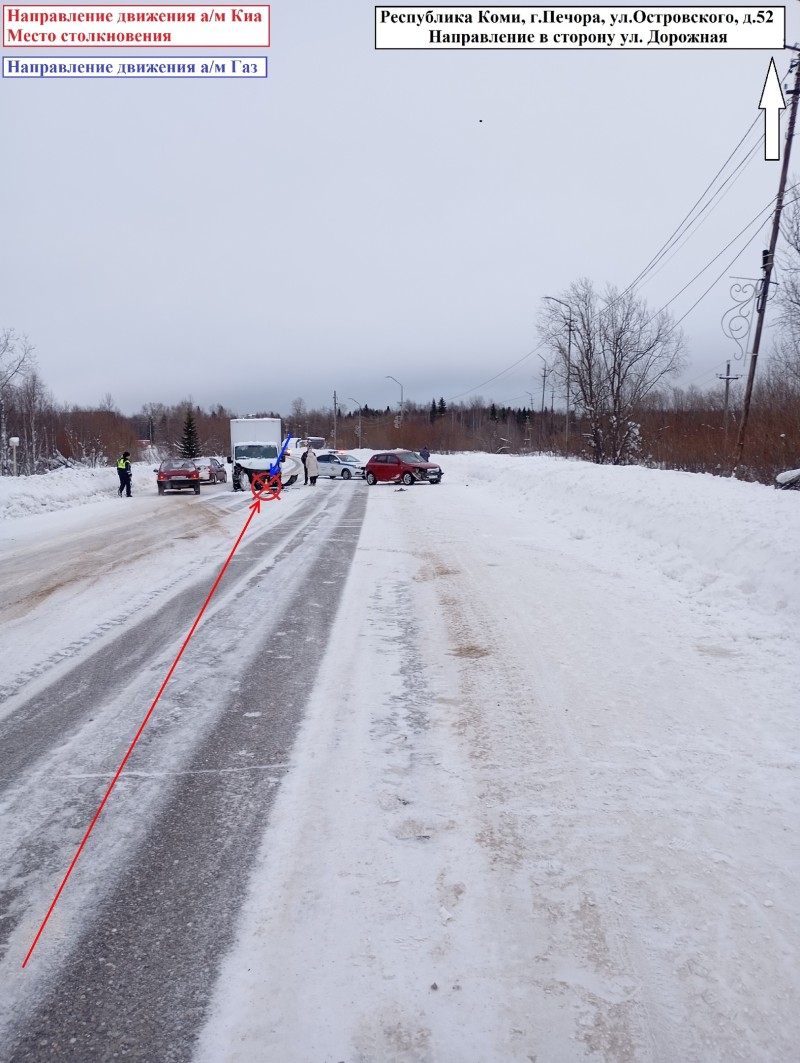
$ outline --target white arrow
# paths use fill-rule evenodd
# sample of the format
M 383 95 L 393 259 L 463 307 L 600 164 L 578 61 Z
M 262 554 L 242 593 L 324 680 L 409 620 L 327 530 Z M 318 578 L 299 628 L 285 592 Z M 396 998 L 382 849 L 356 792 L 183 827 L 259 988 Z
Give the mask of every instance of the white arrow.
M 786 104 L 775 65 L 774 59 L 771 59 L 758 108 L 764 110 L 765 126 L 765 160 L 771 161 L 780 160 L 780 111 L 786 108 Z

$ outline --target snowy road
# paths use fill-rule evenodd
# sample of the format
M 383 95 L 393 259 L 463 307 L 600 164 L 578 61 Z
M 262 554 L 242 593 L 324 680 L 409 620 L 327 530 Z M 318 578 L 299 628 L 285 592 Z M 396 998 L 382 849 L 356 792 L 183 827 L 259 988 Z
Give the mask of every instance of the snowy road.
M 288 491 L 271 526 L 261 526 L 197 640 L 195 666 L 179 677 L 122 780 L 27 970 L 18 967 L 96 800 L 161 672 L 216 556 L 244 514 L 230 498 L 200 500 L 216 517 L 195 514 L 197 585 L 188 584 L 175 551 L 164 560 L 164 600 L 128 575 L 131 600 L 146 599 L 140 614 L 120 625 L 104 596 L 95 594 L 96 622 L 78 593 L 76 630 L 63 633 L 58 609 L 49 614 L 50 650 L 88 640 L 76 658 L 100 661 L 124 635 L 143 663 L 115 697 L 110 679 L 102 712 L 70 710 L 68 733 L 47 745 L 42 737 L 57 710 L 46 694 L 55 677 L 85 666 L 54 660 L 41 672 L 23 660 L 2 718 L 20 731 L 1 804 L 5 943 L 0 997 L 17 1023 L 0 1056 L 4 1060 L 121 1058 L 224 1063 L 770 1063 L 798 1058 L 800 974 L 800 753 L 795 636 L 800 615 L 800 497 L 708 477 L 477 455 L 443 459 L 445 482 L 408 489 L 322 483 L 318 492 Z M 260 667 L 260 633 L 277 607 L 282 654 L 273 670 Z M 85 672 L 100 695 L 107 666 Z M 247 629 L 240 668 L 228 664 Z M 324 655 L 308 633 L 330 638 Z M 112 566 L 98 586 L 121 578 Z M 24 697 L 32 718 L 17 718 Z
M 187 1059 L 219 956 L 230 937 L 233 917 L 311 686 L 356 544 L 366 496 L 356 489 L 287 495 L 279 508 L 265 506 L 256 530 L 237 551 L 204 622 L 187 649 L 54 914 L 51 947 L 35 952 L 36 962 L 3 993 L 3 1060 L 112 1058 L 116 1053 L 140 1060 Z M 96 650 L 70 655 L 69 666 L 52 666 L 5 703 L 0 748 L 4 829 L 1 843 L 4 900 L 0 944 L 9 960 L 47 908 L 45 889 L 53 893 L 125 749 L 206 596 L 216 573 L 201 564 L 199 573 L 137 622 L 115 626 Z M 207 514 L 184 507 L 169 514 L 162 528 L 188 534 Z M 220 494 L 202 500 L 236 511 L 240 528 L 248 500 Z M 37 562 L 56 553 L 37 544 L 30 565 L 21 549 L 15 563 L 34 578 Z M 73 538 L 91 550 L 103 532 L 85 528 Z M 326 570 L 314 564 L 321 540 L 326 543 Z M 53 584 L 53 572 L 41 571 L 40 583 Z M 82 596 L 79 577 L 71 593 Z
M 225 964 L 197 1057 L 203 1063 L 280 1060 L 284 1063 L 530 1063 L 656 1063 L 769 1063 L 796 1058 L 800 1027 L 796 1007 L 800 934 L 797 667 L 792 636 L 800 605 L 800 568 L 795 554 L 800 506 L 768 491 L 704 478 L 464 456 L 450 461 L 442 488 L 374 489 L 336 631 L 267 834 L 235 949 Z

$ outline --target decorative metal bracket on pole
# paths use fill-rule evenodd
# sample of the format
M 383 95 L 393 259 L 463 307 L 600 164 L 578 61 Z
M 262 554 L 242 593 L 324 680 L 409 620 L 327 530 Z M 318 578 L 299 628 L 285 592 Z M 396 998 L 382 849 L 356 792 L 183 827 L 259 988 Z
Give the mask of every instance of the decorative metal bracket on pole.
M 749 341 L 753 319 L 753 314 L 763 283 L 761 279 L 734 277 L 730 290 L 730 296 L 735 304 L 727 310 L 720 321 L 723 334 L 734 342 L 740 352 L 733 355 L 736 360 L 742 361 L 748 352 Z

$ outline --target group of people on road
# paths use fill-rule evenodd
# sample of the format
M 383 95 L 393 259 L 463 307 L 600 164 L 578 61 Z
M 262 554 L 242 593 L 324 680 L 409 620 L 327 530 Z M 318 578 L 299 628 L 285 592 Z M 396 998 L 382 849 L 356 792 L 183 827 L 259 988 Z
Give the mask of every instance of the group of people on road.
M 304 475 L 304 485 L 309 485 L 315 486 L 319 475 L 320 469 L 318 460 L 311 443 L 309 442 L 300 459 L 303 467 Z M 119 477 L 118 495 L 122 497 L 124 492 L 127 497 L 132 497 L 132 480 L 130 456 L 130 452 L 125 451 L 118 460 L 116 465 Z M 422 447 L 420 454 L 424 461 L 428 461 L 431 453 L 427 447 Z M 283 484 L 287 486 L 294 482 L 294 476 Z
M 308 443 L 299 460 L 294 455 L 290 450 L 286 450 L 281 459 L 282 464 L 281 475 L 283 487 L 288 487 L 293 485 L 299 477 L 300 464 L 302 464 L 304 476 L 304 485 L 315 485 L 319 474 L 319 463 L 311 443 Z

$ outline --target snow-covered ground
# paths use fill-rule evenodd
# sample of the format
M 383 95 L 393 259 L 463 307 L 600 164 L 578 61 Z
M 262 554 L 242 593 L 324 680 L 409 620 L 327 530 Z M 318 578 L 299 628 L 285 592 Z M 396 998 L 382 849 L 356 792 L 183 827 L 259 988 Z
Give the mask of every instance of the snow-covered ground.
M 444 482 L 412 488 L 321 482 L 321 490 L 368 490 L 366 523 L 310 704 L 257 859 L 235 946 L 226 958 L 197 1051 L 197 1063 L 518 1063 L 651 1063 L 772 1063 L 798 1058 L 800 970 L 800 735 L 796 638 L 800 612 L 800 494 L 704 476 L 532 458 L 479 455 L 443 456 Z M 213 487 L 205 498 L 174 501 L 222 513 L 207 526 L 194 522 L 194 556 L 217 554 L 246 513 L 245 502 Z M 54 527 L 77 543 L 76 508 L 5 522 L 0 550 L 41 533 L 45 566 Z M 23 677 L 35 669 L 36 634 L 19 619 L 0 621 L 2 643 Z M 86 572 L 68 589 L 74 615 L 107 617 L 106 582 Z M 109 566 L 107 577 L 129 601 L 147 597 L 155 541 L 127 575 Z M 121 536 L 119 506 L 145 506 L 161 518 L 165 499 L 112 499 L 91 507 L 93 526 Z M 48 497 L 86 501 L 97 495 L 97 474 L 57 491 L 55 473 Z M 51 653 L 72 637 L 55 609 L 49 625 Z M 13 495 L 18 485 L 0 482 L 0 502 L 7 512 L 31 511 Z M 278 502 L 287 512 L 303 504 L 303 489 Z M 47 625 L 47 598 L 35 606 L 36 626 Z M 181 556 L 162 536 L 158 550 Z
M 62 468 L 40 476 L 0 477 L 0 521 L 32 514 L 65 509 L 109 498 L 112 488 L 116 489 L 118 480 L 115 467 L 99 467 L 95 468 Z M 134 468 L 134 477 L 144 475 L 145 467 L 138 463 Z

